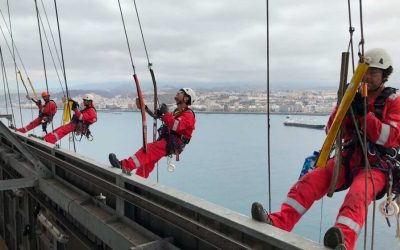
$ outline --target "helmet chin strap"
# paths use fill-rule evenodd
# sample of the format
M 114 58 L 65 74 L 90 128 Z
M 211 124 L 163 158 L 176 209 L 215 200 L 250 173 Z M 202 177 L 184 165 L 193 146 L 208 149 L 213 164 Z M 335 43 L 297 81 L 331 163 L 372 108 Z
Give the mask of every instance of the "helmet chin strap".
M 370 90 L 368 91 L 372 93 L 375 92 L 381 88 L 382 85 L 383 87 L 384 82 L 382 82 L 378 87 L 372 90 Z

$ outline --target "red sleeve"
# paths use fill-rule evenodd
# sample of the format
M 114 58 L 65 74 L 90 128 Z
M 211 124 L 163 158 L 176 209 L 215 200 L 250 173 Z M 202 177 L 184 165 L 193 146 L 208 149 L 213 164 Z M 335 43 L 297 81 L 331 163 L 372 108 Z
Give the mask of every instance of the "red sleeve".
M 178 117 L 176 118 L 171 114 L 173 113 L 167 113 L 163 116 L 162 120 L 171 130 L 176 132 L 177 134 L 182 135 L 186 138 L 189 139 L 191 138 L 193 130 L 195 129 L 195 118 L 193 112 L 189 110 L 184 112 Z
M 398 147 L 400 144 L 400 96 L 397 94 L 393 94 L 387 98 L 382 114 L 382 120 L 379 120 L 372 111 L 367 114 L 367 136 L 369 140 L 376 144 L 381 145 L 385 147 Z M 363 128 L 363 118 L 360 118 L 360 123 Z
M 75 113 L 75 117 L 79 120 L 81 120 L 90 124 L 91 124 L 97 121 L 97 113 L 95 109 L 94 108 L 90 108 L 86 109 L 81 112 L 77 107 L 74 111 Z

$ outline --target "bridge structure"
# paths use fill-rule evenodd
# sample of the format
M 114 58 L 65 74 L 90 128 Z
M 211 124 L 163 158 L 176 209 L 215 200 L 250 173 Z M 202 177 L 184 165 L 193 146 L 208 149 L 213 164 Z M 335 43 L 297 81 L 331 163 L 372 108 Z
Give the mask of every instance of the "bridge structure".
M 191 249 L 299 249 L 318 250 L 326 248 L 317 243 L 262 223 L 257 222 L 246 216 L 185 193 L 180 192 L 164 185 L 146 180 L 140 177 L 123 175 L 120 171 L 73 152 L 59 148 L 36 138 L 12 131 L 0 121 L 0 246 L 5 243 L 9 250 L 70 249 Z

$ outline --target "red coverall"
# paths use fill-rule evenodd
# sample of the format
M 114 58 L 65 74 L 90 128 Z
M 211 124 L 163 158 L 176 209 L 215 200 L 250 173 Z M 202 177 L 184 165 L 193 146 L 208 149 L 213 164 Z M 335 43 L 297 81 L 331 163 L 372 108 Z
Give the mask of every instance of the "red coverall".
M 38 108 L 41 114 L 41 115 L 34 120 L 29 123 L 26 127 L 17 129 L 17 131 L 22 132 L 20 133 L 25 133 L 33 129 L 42 123 L 42 121 L 46 116 L 49 122 L 50 121 L 51 121 L 53 116 L 54 116 L 57 111 L 57 107 L 54 101 L 52 100 L 47 101 L 43 106 L 40 102 L 39 104 L 37 103 Z
M 268 216 L 272 219 L 274 226 L 287 231 L 291 231 L 300 218 L 312 206 L 313 202 L 322 198 L 328 191 L 333 171 L 334 161 L 334 157 L 327 162 L 326 168 L 318 168 L 302 177 L 298 182 L 293 185 L 288 194 L 286 199 L 281 206 L 280 212 L 273 213 Z M 359 144 L 357 143 L 349 164 L 353 179 L 348 192 L 337 216 L 335 226 L 339 228 L 343 233 L 345 238 L 345 245 L 348 250 L 354 249 L 357 238 L 364 224 L 366 215 L 365 206 L 365 171 L 362 162 L 363 155 Z M 367 118 L 367 137 L 370 142 L 387 147 L 398 147 L 400 144 L 400 99 L 398 95 L 393 94 L 386 99 L 386 103 L 382 112 L 382 120 L 380 120 L 373 114 L 375 99 L 369 100 Z M 374 195 L 372 186 L 371 177 L 368 178 L 368 196 L 367 200 L 369 205 L 375 196 L 385 188 L 386 181 L 386 177 L 385 173 L 373 167 L 372 172 L 376 193 Z M 344 121 L 344 137 L 345 141 L 350 140 L 353 136 L 354 126 L 350 116 L 347 116 Z M 342 187 L 345 183 L 345 167 L 341 165 L 337 188 Z M 370 164 L 380 162 L 376 157 L 369 154 L 368 157 Z M 336 110 L 330 116 L 327 127 L 329 129 L 332 124 Z M 348 151 L 343 150 L 342 155 L 344 160 Z M 360 124 L 363 124 L 363 118 L 359 118 Z M 388 166 L 383 162 L 383 167 Z
M 167 140 L 163 138 L 157 141 L 147 144 L 147 152 L 145 152 L 143 147 L 139 150 L 131 157 L 128 158 L 121 161 L 123 168 L 129 168 L 131 171 L 137 168 L 136 174 L 145 178 L 148 178 L 149 175 L 154 168 L 156 162 L 157 162 L 163 157 L 167 155 L 166 146 L 167 148 Z M 188 109 L 175 116 L 170 112 L 165 114 L 162 119 L 163 123 L 170 128 L 170 130 L 175 132 L 179 137 L 182 136 L 186 139 L 190 139 L 195 128 L 195 118 L 193 112 Z
M 44 138 L 45 141 L 53 144 L 64 137 L 64 136 L 77 129 L 78 123 L 81 122 L 85 123 L 88 125 L 90 125 L 97 121 L 97 113 L 94 107 L 87 107 L 81 111 L 77 107 L 74 112 L 75 112 L 74 116 L 71 121 L 71 122 L 58 128 L 52 133 L 47 134 Z

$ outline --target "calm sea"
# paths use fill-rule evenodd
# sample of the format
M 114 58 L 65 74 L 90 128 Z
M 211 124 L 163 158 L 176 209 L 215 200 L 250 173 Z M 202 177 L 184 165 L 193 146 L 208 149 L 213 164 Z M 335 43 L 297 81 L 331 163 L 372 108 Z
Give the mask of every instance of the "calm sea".
M 266 115 L 246 114 L 199 114 L 193 138 L 182 154 L 174 172 L 168 172 L 166 158 L 160 161 L 158 169 L 158 181 L 163 184 L 204 199 L 238 212 L 250 217 L 250 207 L 253 201 L 259 201 L 268 209 L 268 200 L 267 119 Z M 319 150 L 325 137 L 325 132 L 321 130 L 282 126 L 286 116 L 282 115 L 271 115 L 271 187 L 272 210 L 276 212 L 292 184 L 297 180 L 305 157 L 312 154 L 314 150 Z M 99 112 L 98 121 L 91 129 L 95 139 L 90 142 L 84 139 L 76 144 L 78 153 L 94 159 L 100 162 L 108 164 L 108 154 L 113 151 L 118 157 L 124 158 L 133 154 L 142 144 L 141 129 L 141 121 L 139 113 L 129 112 Z M 334 193 L 333 198 L 325 198 L 321 201 L 316 202 L 313 206 L 296 226 L 294 232 L 319 243 L 326 230 L 333 225 L 340 205 L 343 201 L 345 192 Z M 395 237 L 396 229 L 396 221 L 391 219 L 392 228 L 388 227 L 383 216 L 377 211 L 375 227 L 375 242 L 374 249 L 400 249 Z M 326 123 L 328 116 L 292 116 L 298 119 Z M 23 110 L 24 123 L 28 123 L 32 116 L 37 116 L 37 111 Z M 369 209 L 368 232 L 371 233 L 372 217 L 372 204 Z M 357 249 L 363 249 L 364 230 L 359 237 Z M 152 121 L 148 121 L 148 140 L 152 141 Z M 61 147 L 69 149 L 70 145 L 67 138 L 62 140 Z M 150 181 L 157 181 L 157 170 L 150 175 Z M 60 116 L 62 112 L 59 111 L 55 119 L 55 124 L 60 124 Z M 370 245 L 371 237 L 369 234 L 367 249 L 371 249 Z M 35 133 L 41 135 L 40 129 L 36 129 Z M 20 113 L 16 113 L 17 121 Z

